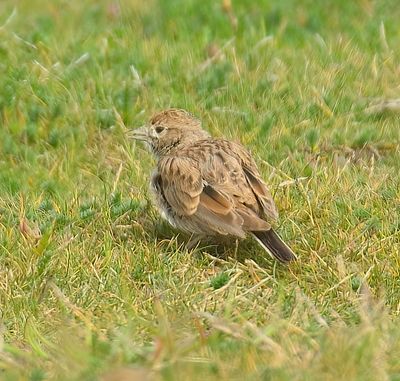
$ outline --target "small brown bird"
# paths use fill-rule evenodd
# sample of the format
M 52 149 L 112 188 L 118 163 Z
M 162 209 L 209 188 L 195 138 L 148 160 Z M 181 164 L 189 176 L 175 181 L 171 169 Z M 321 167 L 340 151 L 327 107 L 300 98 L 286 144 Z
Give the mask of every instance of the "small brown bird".
M 288 262 L 297 258 L 293 252 L 271 228 L 271 223 L 279 217 L 276 206 L 266 185 L 261 178 L 256 164 L 248 151 L 240 144 L 223 139 L 214 139 L 202 128 L 200 120 L 183 109 L 169 109 L 158 113 L 151 118 L 149 124 L 129 132 L 128 136 L 144 142 L 149 150 L 154 153 L 158 161 L 151 179 L 151 188 L 156 204 L 162 215 L 173 226 L 183 231 L 193 234 L 197 241 L 206 236 L 231 236 L 244 239 L 249 232 L 267 252 L 282 262 Z

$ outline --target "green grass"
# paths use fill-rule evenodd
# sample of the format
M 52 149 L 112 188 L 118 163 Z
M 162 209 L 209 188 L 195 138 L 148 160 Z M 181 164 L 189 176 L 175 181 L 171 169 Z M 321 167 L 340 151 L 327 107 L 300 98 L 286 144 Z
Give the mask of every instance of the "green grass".
M 0 380 L 124 380 L 154 379 L 159 380 L 400 380 L 400 193 L 399 114 L 387 112 L 371 115 L 363 111 L 376 99 L 399 98 L 400 40 L 398 1 L 310 1 L 234 1 L 230 17 L 218 1 L 107 1 L 21 0 L 0 2 Z M 161 221 L 148 200 L 147 183 L 154 161 L 141 147 L 124 139 L 124 127 L 138 127 L 155 111 L 171 106 L 186 108 L 203 119 L 205 127 L 215 135 L 239 139 L 252 150 L 281 212 L 279 231 L 298 254 L 300 260 L 286 268 L 265 257 L 254 242 L 247 241 L 218 255 L 212 247 L 195 253 L 184 250 L 183 238 Z M 207 62 L 209 50 L 223 49 L 220 57 Z

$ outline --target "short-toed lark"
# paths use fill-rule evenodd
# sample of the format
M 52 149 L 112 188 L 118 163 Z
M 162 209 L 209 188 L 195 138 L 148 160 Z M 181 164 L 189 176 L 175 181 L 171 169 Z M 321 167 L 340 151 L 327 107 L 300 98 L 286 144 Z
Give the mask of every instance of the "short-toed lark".
M 174 227 L 199 237 L 210 236 L 230 236 L 244 239 L 249 232 L 267 252 L 283 262 L 288 262 L 297 258 L 292 250 L 286 245 L 272 228 L 271 224 L 279 215 L 268 188 L 260 176 L 256 163 L 248 151 L 240 144 L 225 139 L 213 138 L 202 128 L 200 120 L 184 110 L 178 109 L 168 109 L 153 116 L 148 124 L 138 129 L 130 131 L 129 136 L 144 142 L 150 151 L 154 153 L 157 159 L 157 166 L 151 178 L 151 188 L 156 204 L 162 215 Z

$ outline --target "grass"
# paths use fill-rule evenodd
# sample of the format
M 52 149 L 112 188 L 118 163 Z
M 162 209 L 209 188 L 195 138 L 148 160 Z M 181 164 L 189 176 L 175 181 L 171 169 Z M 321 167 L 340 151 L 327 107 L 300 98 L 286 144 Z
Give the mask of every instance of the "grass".
M 399 97 L 399 9 L 397 1 L 238 1 L 201 1 L 35 1 L 21 0 L 16 5 L 10 1 L 0 2 L 0 380 L 233 380 L 400 380 L 400 183 L 399 128 L 397 112 L 364 113 L 372 102 Z M 237 256 L 230 247 L 219 257 L 211 247 L 194 254 L 181 246 L 184 239 L 159 220 L 148 199 L 147 184 L 153 161 L 142 148 L 124 139 L 124 126 L 138 127 L 155 111 L 171 106 L 186 108 L 203 119 L 205 127 L 215 135 L 239 139 L 252 150 L 281 210 L 279 231 L 298 254 L 300 260 L 286 268 L 265 257 L 253 241 L 241 243 Z

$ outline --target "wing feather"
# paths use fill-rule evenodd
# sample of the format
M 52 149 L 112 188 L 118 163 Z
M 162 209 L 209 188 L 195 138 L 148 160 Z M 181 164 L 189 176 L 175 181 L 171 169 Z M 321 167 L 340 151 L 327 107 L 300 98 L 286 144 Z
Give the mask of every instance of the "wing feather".
M 256 164 L 244 147 L 235 143 L 230 146 L 231 151 L 226 151 L 226 147 L 214 146 L 217 150 L 211 154 L 203 161 L 199 160 L 194 151 L 184 156 L 166 156 L 159 161 L 158 170 L 161 177 L 162 191 L 167 202 L 176 215 L 182 218 L 189 217 L 200 229 L 211 230 L 220 234 L 232 234 L 243 238 L 246 231 L 259 231 L 271 229 L 269 221 L 274 220 L 278 217 L 277 209 L 267 186 L 260 177 Z M 266 222 L 263 216 L 268 217 Z
M 258 202 L 260 205 L 265 216 L 272 220 L 276 220 L 278 217 L 278 212 L 274 201 L 268 187 L 265 183 L 261 178 L 259 171 L 255 162 L 248 151 L 240 144 L 232 142 L 228 142 L 232 144 L 232 149 L 240 160 L 243 171 L 248 184 L 256 197 Z
M 158 171 L 162 181 L 160 182 L 165 199 L 177 215 L 183 217 L 189 216 L 199 224 L 211 229 L 220 234 L 232 234 L 243 238 L 245 234 L 242 228 L 243 223 L 243 219 L 234 209 L 233 200 L 223 193 L 205 182 L 196 162 L 190 158 L 182 157 L 168 157 L 159 161 Z
M 203 182 L 201 176 L 200 171 L 187 160 L 176 158 L 168 157 L 165 159 L 160 161 L 158 168 L 162 181 L 161 181 L 163 193 L 167 201 L 176 214 L 183 216 L 188 216 L 192 215 L 196 212 L 200 199 L 200 195 L 203 190 Z
M 244 172 L 247 180 L 250 186 L 257 198 L 260 204 L 265 215 L 275 221 L 278 217 L 278 214 L 276 206 L 274 201 L 266 185 L 261 178 L 257 175 L 249 168 L 244 167 Z

